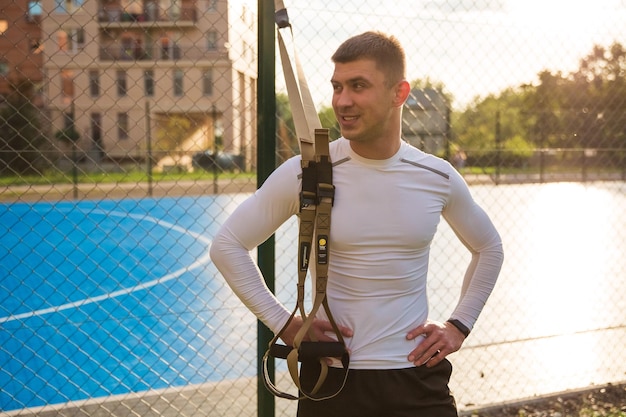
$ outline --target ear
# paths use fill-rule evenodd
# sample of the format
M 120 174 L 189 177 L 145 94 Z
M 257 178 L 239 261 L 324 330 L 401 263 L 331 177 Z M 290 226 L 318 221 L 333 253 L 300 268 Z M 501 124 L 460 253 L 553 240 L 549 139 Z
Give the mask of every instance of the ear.
M 410 93 L 411 89 L 410 84 L 405 80 L 403 80 L 396 84 L 395 91 L 394 106 L 400 107 L 404 104 L 408 97 Z

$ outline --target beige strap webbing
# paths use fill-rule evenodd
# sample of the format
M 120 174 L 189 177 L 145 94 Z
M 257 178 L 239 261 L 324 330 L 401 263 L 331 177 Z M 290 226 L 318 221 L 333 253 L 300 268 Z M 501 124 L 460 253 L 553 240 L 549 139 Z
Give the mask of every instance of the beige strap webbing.
M 332 164 L 330 159 L 328 129 L 322 129 L 300 62 L 294 47 L 294 57 L 297 73 L 297 80 L 281 30 L 287 28 L 293 43 L 293 32 L 282 0 L 276 0 L 275 4 L 279 49 L 295 126 L 299 141 L 302 163 L 302 189 L 300 197 L 297 300 L 295 308 L 286 324 L 273 338 L 263 359 L 264 382 L 269 391 L 280 398 L 295 399 L 308 398 L 314 400 L 321 400 L 334 397 L 342 389 L 347 377 L 349 362 L 349 355 L 342 336 L 330 311 L 326 297 L 331 210 L 334 198 L 334 187 L 332 183 Z M 297 396 L 279 390 L 271 380 L 267 368 L 267 361 L 270 356 L 286 359 L 290 375 L 299 392 Z M 337 391 L 326 395 L 317 395 L 326 377 L 328 370 L 327 358 L 339 358 L 345 373 L 342 384 Z M 324 308 L 337 339 L 337 342 L 319 342 L 311 328 L 320 307 Z M 314 361 L 319 362 L 321 372 L 315 385 L 310 391 L 301 386 L 298 362 Z M 303 324 L 294 338 L 293 346 L 279 345 L 277 341 L 299 311 Z M 308 269 L 314 268 L 316 282 L 312 309 L 307 313 L 305 307 L 305 283 Z M 315 252 L 315 262 L 310 263 L 310 254 Z
M 303 160 L 313 161 L 315 153 L 314 144 L 314 130 L 322 128 L 321 123 L 317 114 L 303 69 L 300 62 L 295 46 L 292 26 L 289 22 L 287 11 L 282 0 L 275 0 L 275 9 L 276 23 L 278 28 L 277 35 L 279 49 L 284 76 L 288 92 L 288 96 L 293 117 L 295 127 L 299 140 L 300 150 Z M 292 42 L 293 57 L 297 73 L 297 78 L 294 72 L 289 53 L 281 31 L 286 30 Z

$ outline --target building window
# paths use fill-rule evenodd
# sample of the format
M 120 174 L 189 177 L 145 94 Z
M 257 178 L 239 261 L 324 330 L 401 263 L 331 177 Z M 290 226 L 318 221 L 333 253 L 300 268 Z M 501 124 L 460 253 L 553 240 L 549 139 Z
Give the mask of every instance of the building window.
M 116 75 L 116 79 L 117 93 L 118 97 L 123 97 L 127 95 L 127 85 L 126 72 L 122 70 L 118 70 Z
M 151 21 L 157 21 L 159 17 L 159 7 L 156 0 L 145 1 L 145 14 L 146 20 Z
M 98 97 L 100 94 L 100 86 L 99 75 L 98 71 L 89 71 L 89 87 L 90 95 L 93 97 Z
M 0 76 L 4 77 L 8 75 L 8 71 L 9 69 L 8 64 L 6 61 L 2 60 L 0 60 Z
M 63 115 L 63 119 L 64 129 L 67 130 L 73 129 L 75 127 L 74 114 L 70 112 L 64 112 Z
M 98 154 L 99 158 L 103 158 L 105 156 L 103 140 L 102 139 L 102 118 L 101 113 L 95 112 L 91 114 L 91 135 L 94 147 Z
M 28 9 L 27 18 L 29 22 L 36 22 L 40 20 L 42 13 L 42 9 L 41 2 L 39 1 L 29 1 L 28 5 Z
M 5 33 L 8 28 L 8 21 L 4 19 L 0 19 L 0 35 L 4 35 Z
M 70 53 L 77 53 L 84 47 L 85 43 L 85 34 L 84 29 L 80 28 L 78 29 L 62 29 L 57 32 L 57 41 L 59 50 Z
M 55 6 L 54 11 L 58 14 L 65 14 L 72 13 L 76 11 L 82 7 L 84 0 L 55 0 Z
M 128 129 L 129 123 L 128 114 L 124 112 L 117 114 L 117 118 L 118 138 L 119 140 L 123 140 L 128 139 L 129 135 L 128 134 Z
M 144 85 L 145 95 L 150 97 L 154 96 L 155 81 L 154 76 L 154 71 L 150 70 L 146 70 L 145 72 L 144 70 Z
M 29 16 L 38 16 L 42 15 L 43 9 L 42 11 L 41 1 L 37 0 L 33 1 L 29 1 L 28 6 L 28 12 Z
M 70 98 L 74 97 L 74 74 L 72 70 L 61 70 L 61 90 L 62 96 L 66 98 Z
M 182 70 L 178 69 L 175 69 L 173 75 L 173 84 L 174 96 L 178 97 L 183 96 L 184 92 L 184 88 L 183 84 L 184 74 Z
M 141 1 L 137 0 L 121 0 L 121 7 L 125 15 L 124 17 L 125 21 L 137 21 L 142 14 L 143 10 L 142 6 Z
M 177 20 L 180 18 L 181 14 L 181 8 L 180 1 L 178 0 L 171 0 L 171 5 L 168 10 L 168 14 L 169 16 L 172 20 Z
M 167 34 L 163 34 L 159 41 L 160 47 L 160 59 L 164 60 L 175 59 L 181 59 L 181 49 L 176 40 L 179 38 L 179 34 L 176 32 L 168 32 Z
M 217 49 L 217 32 L 211 31 L 206 34 L 207 46 L 207 50 L 210 51 L 216 51 Z
M 121 42 L 120 59 L 125 60 L 140 60 L 144 58 L 144 50 L 142 41 L 139 37 L 135 37 L 123 36 Z
M 207 69 L 203 71 L 202 78 L 202 89 L 203 95 L 207 96 L 211 96 L 213 93 L 213 73 L 212 69 Z
M 171 50 L 172 46 L 171 47 L 172 42 L 171 41 L 167 35 L 165 35 L 161 37 L 160 42 L 161 55 L 161 59 L 165 60 L 170 59 L 170 58 L 172 54 Z

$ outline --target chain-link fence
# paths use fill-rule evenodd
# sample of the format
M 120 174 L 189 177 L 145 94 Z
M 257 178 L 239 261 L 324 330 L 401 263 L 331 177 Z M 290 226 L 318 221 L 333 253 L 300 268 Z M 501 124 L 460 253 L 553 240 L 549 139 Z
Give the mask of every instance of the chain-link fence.
M 4 415 L 115 415 L 250 416 L 269 412 L 257 405 L 257 329 L 255 320 L 234 296 L 207 257 L 211 237 L 230 212 L 257 186 L 258 143 L 274 140 L 256 133 L 263 110 L 257 107 L 259 59 L 258 28 L 273 22 L 260 21 L 256 4 L 240 0 L 0 0 L 0 413 Z M 412 94 L 404 109 L 404 139 L 450 161 L 465 175 L 477 200 L 487 209 L 504 238 L 506 259 L 501 278 L 475 329 L 462 350 L 449 357 L 456 368 L 451 384 L 461 410 L 626 380 L 626 234 L 626 6 L 623 2 L 505 1 L 403 1 L 389 2 L 288 2 L 297 47 L 322 120 L 337 135 L 330 102 L 331 54 L 346 37 L 374 28 L 396 35 L 405 46 Z M 432 247 L 430 285 L 431 318 L 446 319 L 456 301 L 468 256 L 444 223 Z M 290 307 L 294 303 L 296 225 L 292 220 L 275 235 L 276 294 Z M 298 151 L 280 70 L 277 74 L 275 153 L 278 163 Z M 294 402 L 277 400 L 276 415 L 294 415 Z

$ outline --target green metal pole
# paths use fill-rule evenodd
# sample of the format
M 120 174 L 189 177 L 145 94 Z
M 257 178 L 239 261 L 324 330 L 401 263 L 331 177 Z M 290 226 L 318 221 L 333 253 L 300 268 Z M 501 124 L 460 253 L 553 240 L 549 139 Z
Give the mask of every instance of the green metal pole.
M 496 153 L 495 158 L 496 156 L 495 167 L 495 184 L 498 185 L 500 184 L 500 178 L 501 156 L 501 126 L 500 111 L 498 110 L 496 111 L 495 132 L 495 141 Z
M 153 161 L 152 148 L 151 125 L 151 114 L 150 103 L 146 99 L 145 106 L 146 134 L 147 166 L 148 192 L 148 196 L 151 197 L 153 193 Z
M 72 166 L 73 188 L 73 196 L 74 200 L 78 200 L 78 170 L 77 163 L 78 165 L 77 154 L 77 145 L 76 143 L 78 139 L 74 132 L 76 132 L 75 121 L 75 104 L 72 98 L 71 107 L 71 112 L 72 146 Z
M 276 146 L 276 105 L 275 82 L 275 34 L 273 1 L 267 0 L 258 0 L 259 17 L 258 48 L 258 67 L 257 128 L 257 187 L 260 187 L 275 168 L 276 162 L 275 150 Z M 257 327 L 258 338 L 257 352 L 257 400 L 259 417 L 275 417 L 275 400 L 273 396 L 265 387 L 263 381 L 263 368 L 262 358 L 273 336 L 271 331 L 259 321 Z M 265 278 L 266 283 L 271 291 L 275 292 L 275 241 L 273 236 L 258 248 L 258 265 Z M 268 369 L 270 376 L 274 380 L 275 368 L 273 359 L 268 359 Z
M 72 167 L 73 189 L 73 196 L 74 200 L 78 200 L 78 171 L 77 166 L 78 162 L 77 153 L 77 149 L 76 140 L 72 140 Z

